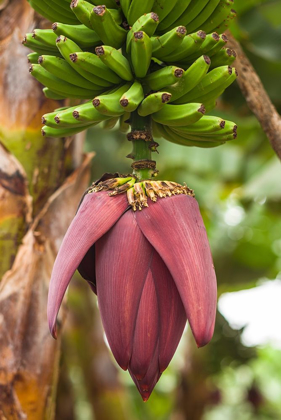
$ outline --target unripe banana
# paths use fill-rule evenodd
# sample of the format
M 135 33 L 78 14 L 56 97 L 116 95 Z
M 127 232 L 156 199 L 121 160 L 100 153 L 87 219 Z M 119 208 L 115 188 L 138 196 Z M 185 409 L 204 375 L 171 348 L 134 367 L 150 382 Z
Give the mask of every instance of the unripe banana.
M 105 120 L 102 124 L 102 128 L 106 130 L 110 130 L 114 128 L 119 121 L 119 117 L 114 117 L 116 118 L 111 118 L 107 120 Z
M 31 53 L 27 55 L 28 61 L 28 63 L 33 64 L 37 64 L 38 62 L 38 60 L 40 56 L 41 55 L 35 52 L 34 52 L 32 53 Z
M 164 32 L 170 27 L 173 25 L 173 27 L 177 26 L 175 23 L 183 14 L 184 13 L 191 2 L 191 0 L 177 0 L 177 1 L 174 7 L 168 15 L 162 21 L 159 25 L 158 28 L 158 32 Z
M 44 89 L 43 87 L 43 92 L 46 98 L 54 100 L 62 100 L 68 97 L 67 96 L 67 95 L 57 93 L 46 87 Z
M 71 128 L 60 128 L 62 129 L 56 128 L 52 128 L 47 126 L 43 126 L 42 131 L 42 135 L 48 137 L 52 137 L 56 138 L 73 136 L 74 135 L 84 130 L 96 125 L 96 122 L 95 124 L 91 124 L 79 127 Z
M 52 28 L 56 35 L 57 36 L 62 35 L 73 40 L 76 43 L 82 48 L 92 48 L 97 46 L 101 44 L 101 40 L 95 32 L 82 24 L 78 25 L 71 25 L 65 24 L 58 22 L 52 24 Z
M 182 105 L 172 105 L 168 104 L 164 106 L 161 110 L 153 114 L 152 115 L 153 120 L 161 124 L 171 126 L 185 126 L 196 122 L 203 117 L 205 113 L 205 109 L 203 105 L 199 103 L 189 103 Z
M 162 57 L 162 60 L 168 63 L 179 63 L 190 55 L 196 53 L 200 48 L 200 47 L 206 38 L 206 33 L 202 31 L 198 31 L 197 33 L 187 35 L 183 40 L 183 41 L 180 46 L 173 51 L 175 52 L 172 52 L 166 56 Z
M 225 65 L 231 65 L 235 60 L 237 55 L 236 54 L 235 50 L 227 48 L 222 48 L 220 51 L 213 55 L 212 60 L 211 68 L 213 68 Z
M 69 128 L 82 127 L 89 124 L 98 123 L 102 121 L 107 120 L 109 117 L 102 115 L 95 110 L 96 112 L 95 118 L 91 120 L 86 121 L 78 118 L 75 118 L 76 113 L 75 112 L 77 107 L 71 107 L 66 110 L 62 110 L 62 111 L 56 113 L 54 119 L 57 125 L 57 128 Z M 92 108 L 94 108 L 92 104 L 91 103 Z M 48 124 L 46 123 L 46 125 L 50 125 Z
M 62 79 L 61 79 L 53 75 L 47 71 L 42 67 L 40 65 L 32 64 L 29 71 L 39 82 L 48 87 L 53 91 L 57 93 L 62 93 L 68 97 L 84 99 L 88 99 L 92 97 L 96 96 L 98 90 L 89 90 L 79 87 L 73 85 L 64 81 L 62 73 Z
M 79 46 L 70 39 L 60 35 L 57 39 L 57 46 L 62 55 L 67 62 L 73 68 L 83 77 L 89 81 L 96 85 L 98 90 L 102 90 L 103 87 L 110 87 L 112 84 L 89 72 L 84 70 L 74 64 L 76 63 L 70 58 L 73 58 L 73 52 L 82 52 Z
M 237 14 L 235 10 L 231 9 L 228 16 L 219 26 L 215 28 L 216 32 L 218 32 L 220 34 L 227 30 L 228 26 L 232 22 L 230 21 L 237 17 L 236 16 Z
M 180 68 L 173 66 L 167 66 L 151 73 L 147 76 L 145 78 L 143 81 L 150 89 L 156 91 L 164 88 L 165 86 L 170 85 L 177 83 L 184 73 L 184 70 Z
M 218 117 L 210 116 L 203 116 L 200 120 L 193 124 L 188 126 L 180 126 L 172 128 L 177 132 L 181 132 L 192 135 L 203 136 L 208 136 L 226 135 L 233 134 L 237 132 L 237 126 L 233 123 L 229 121 L 226 121 Z
M 191 63 L 195 60 L 202 55 L 207 55 L 209 56 L 208 52 L 218 44 L 220 40 L 220 36 L 216 32 L 207 35 L 206 38 L 199 48 L 196 52 L 196 53 L 189 55 L 184 61 L 183 59 L 183 63 L 187 64 Z
M 131 0 L 129 9 L 127 14 L 127 18 L 128 22 L 131 26 L 136 22 L 138 18 L 140 18 L 143 14 L 151 12 L 153 6 L 154 0 Z
M 142 85 L 137 81 L 135 81 L 131 87 L 123 94 L 120 100 L 120 104 L 128 114 L 132 112 L 135 111 L 144 98 L 144 95 Z
M 166 57 L 177 48 L 181 45 L 186 35 L 186 28 L 183 26 L 179 26 L 159 37 L 151 38 L 152 42 L 152 55 L 158 59 L 163 59 L 161 58 Z
M 126 30 L 120 27 L 114 19 L 110 11 L 104 6 L 95 6 L 90 15 L 90 22 L 93 28 L 103 42 L 104 43 L 118 49 L 123 45 L 126 39 L 127 34 Z
M 156 13 L 159 17 L 160 22 L 170 13 L 175 6 L 175 1 L 169 0 L 155 0 L 151 10 Z
M 132 64 L 136 77 L 140 78 L 144 78 L 146 75 L 151 62 L 152 52 L 152 45 L 151 40 L 145 32 L 140 31 L 135 33 L 131 45 L 131 56 Z
M 224 84 L 233 73 L 234 70 L 228 66 L 221 66 L 211 71 L 203 77 L 201 81 L 192 89 L 176 101 L 176 104 L 181 104 L 189 102 L 194 102 L 196 98 L 200 98 L 202 96 L 211 92 L 211 91 L 220 87 Z
M 118 89 L 114 92 L 109 94 L 105 94 L 95 97 L 93 101 L 93 105 L 97 110 L 99 112 L 104 115 L 106 115 L 114 117 L 121 116 L 125 111 L 125 109 L 121 106 L 120 101 L 121 98 L 124 93 L 130 88 L 130 83 L 129 85 L 128 83 L 123 85 Z
M 69 24 L 78 24 L 79 22 L 76 17 L 72 14 L 67 12 L 65 9 L 61 9 L 60 6 L 53 2 L 46 2 L 43 0 L 28 0 L 28 1 L 33 9 L 37 11 L 38 13 L 46 18 L 52 22 L 58 20 L 61 22 Z
M 43 54 L 47 55 L 51 55 L 60 56 L 60 54 L 58 50 L 52 47 L 47 46 L 39 41 L 35 40 L 32 33 L 28 33 L 24 38 L 21 43 L 26 47 L 31 49 L 41 55 Z
M 202 30 L 207 31 L 205 32 L 210 32 L 216 29 L 219 25 L 226 20 L 232 7 L 233 7 L 234 1 L 232 0 L 220 0 L 220 1 L 216 8 L 213 12 L 209 19 L 202 24 L 201 26 Z
M 81 76 L 62 58 L 53 56 L 43 55 L 39 57 L 38 62 L 42 67 L 50 73 L 59 78 L 63 78 L 63 80 L 73 85 L 81 87 L 85 89 L 95 90 L 97 86 L 92 84 L 92 83 Z
M 144 32 L 150 37 L 154 34 L 156 30 L 159 23 L 159 18 L 157 14 L 152 12 L 142 16 L 137 20 L 136 21 L 130 30 L 127 35 L 126 45 L 126 49 L 127 53 L 130 53 L 131 47 L 131 43 L 135 32 L 143 31 Z
M 171 101 L 174 102 L 185 95 L 195 87 L 205 76 L 210 66 L 210 59 L 206 56 L 202 56 L 195 61 L 184 73 L 177 83 L 173 85 L 164 87 L 163 90 L 164 92 L 168 92 L 172 94 L 172 98 Z
M 71 61 L 74 63 L 76 67 L 80 67 L 83 70 L 91 73 L 103 79 L 112 84 L 121 84 L 122 80 L 116 73 L 111 70 L 101 61 L 97 55 L 87 52 L 77 52 L 79 53 L 74 53 L 70 55 Z
M 53 31 L 50 29 L 34 29 L 32 35 L 33 38 L 37 41 L 41 43 L 49 48 L 56 49 L 56 38 L 57 38 Z
M 90 29 L 93 29 L 91 24 L 90 17 L 93 7 L 93 5 L 86 1 L 82 0 L 72 0 L 70 6 L 72 10 L 72 11 L 80 22 Z
M 149 95 L 143 100 L 139 108 L 138 109 L 138 114 L 143 117 L 153 114 L 159 111 L 169 102 L 170 102 L 172 95 L 169 93 L 157 92 Z
M 209 0 L 207 4 L 197 17 L 193 20 L 187 25 L 187 30 L 191 32 L 201 29 L 202 25 L 208 20 L 216 8 L 220 1 L 221 0 Z
M 206 6 L 208 4 L 209 0 L 202 0 L 196 1 L 198 0 L 192 0 L 191 2 L 185 11 L 170 27 L 166 28 L 167 31 L 171 30 L 173 27 L 181 25 L 185 26 L 189 24 L 197 17 Z
M 120 124 L 119 129 L 122 133 L 127 133 L 129 131 L 130 127 L 129 121 L 130 119 L 131 114 L 126 112 L 121 116 L 119 120 Z
M 93 105 L 92 101 L 90 101 L 72 108 L 72 114 L 74 118 L 78 121 L 83 123 L 86 124 L 94 122 L 99 122 L 111 118 L 110 116 L 104 115 L 99 112 Z
M 133 80 L 133 76 L 129 62 L 119 51 L 112 47 L 108 46 L 100 46 L 95 49 L 97 55 L 102 61 L 106 65 L 114 72 L 120 77 L 124 80 L 129 81 Z

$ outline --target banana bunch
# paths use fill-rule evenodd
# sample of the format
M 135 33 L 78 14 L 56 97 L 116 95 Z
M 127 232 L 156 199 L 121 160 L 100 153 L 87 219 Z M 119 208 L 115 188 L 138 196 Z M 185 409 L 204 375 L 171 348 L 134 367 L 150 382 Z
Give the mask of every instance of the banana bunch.
M 43 90 L 46 97 L 56 100 L 68 98 L 81 99 L 81 104 L 74 107 L 62 108 L 43 116 L 43 135 L 55 137 L 69 136 L 100 123 L 107 129 L 113 128 L 118 123 L 121 131 L 128 132 L 131 113 L 137 112 L 141 117 L 150 117 L 153 135 L 185 146 L 215 147 L 237 137 L 237 125 L 205 114 L 215 108 L 217 99 L 237 77 L 236 71 L 231 66 L 236 56 L 235 51 L 227 48 L 227 37 L 223 32 L 235 14 L 232 0 L 136 0 L 105 0 L 102 5 L 95 5 L 92 0 L 28 0 L 33 8 L 48 19 L 54 21 L 51 29 L 36 29 L 24 37 L 23 44 L 34 51 L 28 55 L 31 74 L 45 86 Z

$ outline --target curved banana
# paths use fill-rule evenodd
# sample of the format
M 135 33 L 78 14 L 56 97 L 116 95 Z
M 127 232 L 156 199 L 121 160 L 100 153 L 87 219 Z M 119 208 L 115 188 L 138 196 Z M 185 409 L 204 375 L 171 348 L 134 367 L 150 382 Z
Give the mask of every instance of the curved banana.
M 152 115 L 152 119 L 157 122 L 163 125 L 174 126 L 184 126 L 195 123 L 202 118 L 205 113 L 205 109 L 203 105 L 199 103 L 189 103 L 182 105 L 173 105 L 167 104 L 159 111 L 153 114 Z
M 131 58 L 132 64 L 136 77 L 140 78 L 144 78 L 146 75 L 151 62 L 152 52 L 152 46 L 151 39 L 144 31 L 140 31 L 134 33 L 133 39 L 131 45 Z
M 152 12 L 153 13 L 148 13 L 143 15 L 137 20 L 136 21 L 130 30 L 127 35 L 126 46 L 126 52 L 130 54 L 131 47 L 131 43 L 135 32 L 143 31 L 144 32 L 150 37 L 154 34 L 156 30 L 159 23 L 159 18 L 157 14 Z
M 180 68 L 173 66 L 166 66 L 149 74 L 143 81 L 150 89 L 156 91 L 162 89 L 166 86 L 168 85 L 172 85 L 178 82 L 178 81 L 184 74 L 184 70 Z
M 120 100 L 120 104 L 128 114 L 132 112 L 135 111 L 144 98 L 144 94 L 142 84 L 137 81 L 135 81 L 131 87 L 123 94 Z
M 153 7 L 154 0 L 131 0 L 129 8 L 126 16 L 127 16 L 128 23 L 132 26 L 137 20 L 139 18 L 146 13 L 152 12 L 151 11 Z
M 138 109 L 138 113 L 139 115 L 144 117 L 155 113 L 159 111 L 169 102 L 170 102 L 172 95 L 169 93 L 157 92 L 149 95 L 143 100 L 139 108 Z
M 97 55 L 102 61 L 106 65 L 114 72 L 120 77 L 124 80 L 129 81 L 133 81 L 133 76 L 129 62 L 119 51 L 112 47 L 108 46 L 100 46 L 95 49 Z
M 187 32 L 185 26 L 179 26 L 161 36 L 157 37 L 151 38 L 152 48 L 152 55 L 158 59 L 163 59 L 168 56 L 172 52 L 181 45 L 185 37 Z
M 94 31 L 90 29 L 86 26 L 82 24 L 78 25 L 73 25 L 65 24 L 58 22 L 52 24 L 52 28 L 56 36 L 62 35 L 69 38 L 79 45 L 82 49 L 85 48 L 93 48 L 101 44 L 101 41 L 98 35 Z
M 117 49 L 122 46 L 126 39 L 127 33 L 125 29 L 118 25 L 110 11 L 104 6 L 95 6 L 90 15 L 90 22 L 92 27 L 101 39 L 103 43 L 108 44 Z
M 121 106 L 120 101 L 123 94 L 130 88 L 130 84 L 127 83 L 118 88 L 115 92 L 107 94 L 103 94 L 95 97 L 93 101 L 93 105 L 101 114 L 106 115 L 113 117 L 121 116 L 125 111 L 124 107 Z

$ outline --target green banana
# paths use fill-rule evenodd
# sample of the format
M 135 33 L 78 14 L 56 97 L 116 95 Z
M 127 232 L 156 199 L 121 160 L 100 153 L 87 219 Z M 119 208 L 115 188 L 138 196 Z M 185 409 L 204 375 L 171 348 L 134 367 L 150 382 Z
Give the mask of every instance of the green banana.
M 175 2 L 170 0 L 155 0 L 153 5 L 152 8 L 153 12 L 157 14 L 159 16 L 159 20 L 160 22 L 171 12 L 175 5 Z
M 128 122 L 130 119 L 131 114 L 126 112 L 120 117 L 119 121 L 120 125 L 119 126 L 119 130 L 123 133 L 127 133 L 129 131 L 130 127 L 130 126 Z
M 109 117 L 105 117 L 96 111 L 97 114 L 100 114 L 93 120 L 85 122 L 78 119 L 74 117 L 73 112 L 75 111 L 75 107 L 71 107 L 66 110 L 59 112 L 55 115 L 54 119 L 57 125 L 57 127 L 62 128 L 69 128 L 82 127 L 89 124 L 98 123 L 107 119 Z M 94 108 L 93 106 L 92 104 L 92 108 Z M 46 125 L 48 125 L 47 122 Z
M 83 77 L 97 86 L 97 89 L 102 90 L 102 87 L 109 87 L 113 84 L 89 72 L 84 70 L 75 64 L 76 63 L 72 60 L 74 52 L 82 52 L 79 46 L 70 39 L 60 35 L 57 39 L 57 46 L 62 55 L 67 62 L 73 68 Z
M 202 56 L 194 62 L 184 73 L 177 83 L 173 85 L 164 87 L 163 90 L 164 92 L 168 92 L 172 94 L 172 98 L 171 102 L 174 102 L 185 95 L 195 87 L 205 76 L 210 66 L 210 58 L 206 56 Z
M 159 111 L 169 102 L 170 102 L 172 95 L 169 93 L 157 92 L 149 95 L 143 100 L 139 108 L 138 109 L 138 114 L 143 117 L 153 114 Z
M 225 84 L 228 79 L 233 73 L 233 69 L 228 66 L 221 66 L 211 71 L 204 76 L 201 81 L 188 92 L 180 98 L 174 103 L 181 104 L 189 102 L 193 102 L 195 99 L 205 95 Z
M 227 18 L 217 27 L 215 29 L 219 34 L 223 33 L 228 27 L 232 19 L 233 21 L 234 17 L 235 19 L 237 14 L 235 10 L 231 9 Z
M 119 51 L 112 47 L 108 46 L 100 46 L 95 49 L 97 55 L 105 65 L 106 65 L 114 72 L 120 77 L 124 80 L 129 81 L 133 80 L 133 76 L 129 62 Z
M 159 37 L 151 38 L 152 46 L 152 55 L 158 59 L 163 59 L 161 58 L 166 57 L 177 48 L 181 45 L 185 37 L 187 32 L 185 26 L 179 26 Z
M 129 113 L 130 113 L 136 110 L 137 108 L 144 98 L 144 94 L 142 84 L 137 81 L 135 81 L 131 87 L 123 94 L 120 100 L 120 105 L 125 109 L 123 110 Z
M 131 56 L 132 66 L 134 70 L 136 77 L 141 78 L 145 77 L 149 68 L 151 62 L 152 52 L 152 47 L 151 38 L 144 32 L 140 31 L 135 33 L 131 45 Z
M 48 88 L 46 86 L 44 89 L 43 87 L 43 92 L 46 98 L 54 100 L 62 100 L 68 97 L 67 96 L 67 95 L 56 93 Z
M 40 54 L 36 52 L 32 52 L 34 53 L 31 53 L 27 55 L 28 61 L 28 63 L 33 64 L 37 64 L 38 62 L 38 60 L 40 56 Z
M 233 134 L 237 132 L 237 126 L 232 122 L 224 120 L 218 117 L 210 116 L 203 116 L 199 121 L 191 125 L 183 127 L 174 127 L 173 130 L 181 132 L 192 135 L 203 136 L 216 136 Z
M 117 1 L 119 0 L 103 0 L 103 6 L 104 4 L 107 8 L 112 9 L 118 9 L 118 6 L 120 2 Z M 97 4 L 96 0 L 89 0 L 95 5 Z
M 141 16 L 146 13 L 147 13 L 151 12 L 154 1 L 155 0 L 131 0 L 129 9 L 127 14 L 127 18 L 129 25 L 133 25 L 137 20 Z
M 126 39 L 127 33 L 125 29 L 118 25 L 110 11 L 104 6 L 95 6 L 90 15 L 90 22 L 95 31 L 101 39 L 103 43 L 108 44 L 117 49 L 121 47 L 124 43 Z
M 197 33 L 190 34 L 186 36 L 180 46 L 173 51 L 175 52 L 172 52 L 166 56 L 162 57 L 162 60 L 168 63 L 178 63 L 187 58 L 188 56 L 197 52 L 202 44 L 206 38 L 206 33 L 202 31 L 198 31 Z
M 38 62 L 42 67 L 50 73 L 59 78 L 63 78 L 63 80 L 73 85 L 78 86 L 85 89 L 96 89 L 96 85 L 94 85 L 90 82 L 78 74 L 63 58 L 53 56 L 43 55 L 39 57 Z
M 167 31 L 172 29 L 175 26 L 183 25 L 185 26 L 187 25 L 197 17 L 205 7 L 208 4 L 209 0 L 199 0 L 201 1 L 196 0 L 192 0 L 191 2 L 185 11 L 170 27 L 166 28 Z
M 209 112 L 212 108 L 213 110 L 213 104 L 212 104 L 218 97 L 222 95 L 226 88 L 236 80 L 237 76 L 237 74 L 235 70 L 234 70 L 230 76 L 222 83 L 217 87 L 215 88 L 213 84 L 212 88 L 208 89 L 209 91 L 208 93 L 204 92 L 206 93 L 200 95 L 193 99 L 193 100 L 202 102 L 206 108 L 208 108 L 207 112 Z
M 48 127 L 57 128 L 58 126 L 56 120 L 55 122 L 55 118 L 57 114 L 57 113 L 55 110 L 54 112 L 48 113 L 43 115 L 42 118 L 42 124 L 48 126 Z
M 219 34 L 220 38 L 219 40 L 207 53 L 209 57 L 212 57 L 223 48 L 227 44 L 228 40 L 227 36 L 224 34 L 220 35 Z
M 41 83 L 56 93 L 62 93 L 63 95 L 67 95 L 67 97 L 86 99 L 96 96 L 98 90 L 90 90 L 75 86 L 63 80 L 63 72 L 62 75 L 62 79 L 55 76 L 50 73 L 38 64 L 32 64 L 29 70 L 32 75 Z
M 206 38 L 199 48 L 196 52 L 196 53 L 189 55 L 185 60 L 181 61 L 186 64 L 191 63 L 195 60 L 202 55 L 208 55 L 209 57 L 209 51 L 217 45 L 220 40 L 220 36 L 216 33 L 211 33 L 206 36 Z
M 161 124 L 156 124 L 153 120 L 152 125 L 153 134 L 158 138 L 162 137 L 167 140 L 173 143 L 185 146 L 206 148 L 215 147 L 220 145 L 224 143 L 220 142 L 200 141 L 189 140 L 181 136 L 177 133 L 170 130 L 168 126 L 164 126 Z
M 175 23 L 183 14 L 184 13 L 191 2 L 191 0 L 177 0 L 177 1 L 174 7 L 170 13 L 165 17 L 159 25 L 158 27 L 158 31 L 161 32 L 165 32 L 171 25 L 176 26 Z
M 56 36 L 52 30 L 50 29 L 35 29 L 34 28 L 32 37 L 37 41 L 41 43 L 49 48 L 56 49 Z
M 220 67 L 218 66 L 227 65 L 231 65 L 235 60 L 237 55 L 236 54 L 235 50 L 227 48 L 222 48 L 221 50 L 214 55 L 213 55 L 212 59 L 211 68 Z
M 59 7 L 60 6 L 50 1 L 50 5 L 43 0 L 28 0 L 28 1 L 33 9 L 46 18 L 51 21 L 55 21 L 58 20 L 63 23 L 72 24 L 78 24 L 79 22 L 74 15 L 70 13 L 70 14 L 66 13 L 66 10 L 63 9 Z
M 164 87 L 168 85 L 172 85 L 178 82 L 179 79 L 183 76 L 184 72 L 184 70 L 180 68 L 173 66 L 167 66 L 151 73 L 147 76 L 145 78 L 143 81 L 151 90 L 157 91 L 164 88 Z
M 203 24 L 202 24 L 200 29 L 201 29 L 207 32 L 210 32 L 216 29 L 219 25 L 226 20 L 234 2 L 233 0 L 220 0 L 220 1 L 216 8 L 213 12 L 209 19 Z
M 39 41 L 36 40 L 33 36 L 33 34 L 28 33 L 24 38 L 21 43 L 26 47 L 31 49 L 41 55 L 42 54 L 60 56 L 60 54 L 58 50 L 53 48 L 54 47 L 49 47 Z
M 119 117 L 114 117 L 116 118 L 111 118 L 107 120 L 103 121 L 102 128 L 106 130 L 110 130 L 114 128 L 118 122 L 119 121 Z
M 120 101 L 121 98 L 124 93 L 130 88 L 130 84 L 126 83 L 117 89 L 115 92 L 107 94 L 103 94 L 95 97 L 93 101 L 94 106 L 101 114 L 110 116 L 115 117 L 122 115 L 125 111 L 124 107 L 121 106 Z
M 64 128 L 58 129 L 60 128 L 54 128 L 46 126 L 42 126 L 42 135 L 48 137 L 60 138 L 61 137 L 66 137 L 74 135 L 84 130 L 96 125 L 98 123 L 93 123 L 95 124 L 89 124 L 84 126 L 72 128 Z
M 131 0 L 120 0 L 120 4 L 123 12 L 126 17 L 127 18 L 131 2 Z
M 74 53 L 70 55 L 71 61 L 77 66 L 81 68 L 82 70 L 87 71 L 113 84 L 121 84 L 122 80 L 116 73 L 111 70 L 94 54 L 87 52 L 77 52 L 79 53 Z
M 127 35 L 126 46 L 126 52 L 130 54 L 131 47 L 131 43 L 135 32 L 143 31 L 144 32 L 150 37 L 154 34 L 156 30 L 159 23 L 159 18 L 157 14 L 152 12 L 153 13 L 149 13 L 145 14 L 138 19 L 134 24 L 130 30 Z
M 185 126 L 196 122 L 203 117 L 205 113 L 205 109 L 203 105 L 199 103 L 189 103 L 182 105 L 173 105 L 167 104 L 159 111 L 153 114 L 152 115 L 152 119 L 157 122 L 163 125 L 174 126 Z
M 70 7 L 72 11 L 79 21 L 78 23 L 82 23 L 83 24 L 87 27 L 92 30 L 92 25 L 90 20 L 90 16 L 93 9 L 93 5 L 90 3 L 84 0 L 72 0 L 70 4 Z
M 232 140 L 237 138 L 237 133 L 225 134 L 222 133 L 218 135 L 214 135 L 213 133 L 208 134 L 210 135 L 201 136 L 200 133 L 196 134 L 193 134 L 185 132 L 178 130 L 174 127 L 168 127 L 168 130 L 172 131 L 172 132 L 181 136 L 189 140 L 212 142 L 218 142 L 216 141 L 223 142 L 224 142 Z
M 103 121 L 112 117 L 105 115 L 101 114 L 93 105 L 92 101 L 90 101 L 72 108 L 72 114 L 75 119 L 80 122 L 86 124 L 93 122 L 98 122 Z
M 71 25 L 65 24 L 58 22 L 52 24 L 52 28 L 54 32 L 57 36 L 62 35 L 73 40 L 76 43 L 83 49 L 89 47 L 95 47 L 101 44 L 101 40 L 95 32 L 82 24 L 78 25 Z
M 217 6 L 219 4 L 220 0 L 209 0 L 207 4 L 198 16 L 187 25 L 186 25 L 188 32 L 193 32 L 200 29 L 201 31 L 201 26 L 208 20 Z

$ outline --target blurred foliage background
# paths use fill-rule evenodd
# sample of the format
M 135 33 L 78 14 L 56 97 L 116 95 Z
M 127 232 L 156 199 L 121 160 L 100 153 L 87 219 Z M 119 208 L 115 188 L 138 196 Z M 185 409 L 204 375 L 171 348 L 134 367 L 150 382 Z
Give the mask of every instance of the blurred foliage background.
M 161 178 L 183 182 L 195 190 L 209 235 L 217 274 L 220 295 L 257 287 L 262 283 L 281 280 L 281 170 L 280 165 L 257 121 L 249 110 L 237 84 L 233 84 L 218 102 L 217 115 L 237 122 L 239 128 L 237 140 L 214 149 L 185 148 L 161 140 L 157 160 Z M 232 420 L 281 419 L 281 347 L 269 342 L 260 346 L 245 345 L 244 326 L 237 328 L 219 312 L 214 340 L 205 348 L 198 351 L 187 330 L 171 365 L 164 374 L 148 402 L 143 404 L 128 374 L 114 370 L 114 374 L 121 383 L 123 408 L 116 402 L 112 419 L 205 420 Z M 81 299 L 89 290 L 78 278 L 70 289 L 69 298 L 69 314 L 63 348 L 62 367 L 58 391 L 57 418 L 65 420 L 99 420 L 103 418 L 98 412 L 91 396 L 93 390 L 103 399 L 108 391 L 87 374 L 97 351 L 95 341 L 90 338 L 93 329 L 99 328 L 94 296 L 90 296 L 87 304 Z M 234 0 L 238 16 L 231 29 L 236 38 L 240 41 L 247 55 L 254 66 L 275 106 L 281 112 L 281 2 L 261 0 Z M 92 178 L 97 180 L 103 172 L 114 172 L 129 173 L 130 161 L 124 157 L 130 152 L 131 145 L 117 129 L 109 131 L 95 128 L 87 132 L 86 151 L 96 151 L 92 169 Z M 248 311 L 252 312 L 254 303 L 249 294 Z M 266 318 L 268 300 L 260 308 Z M 105 366 L 109 369 L 115 369 L 109 360 Z M 115 404 L 111 397 L 108 404 Z M 239 303 L 236 310 L 240 311 Z M 281 328 L 279 334 L 281 342 Z

